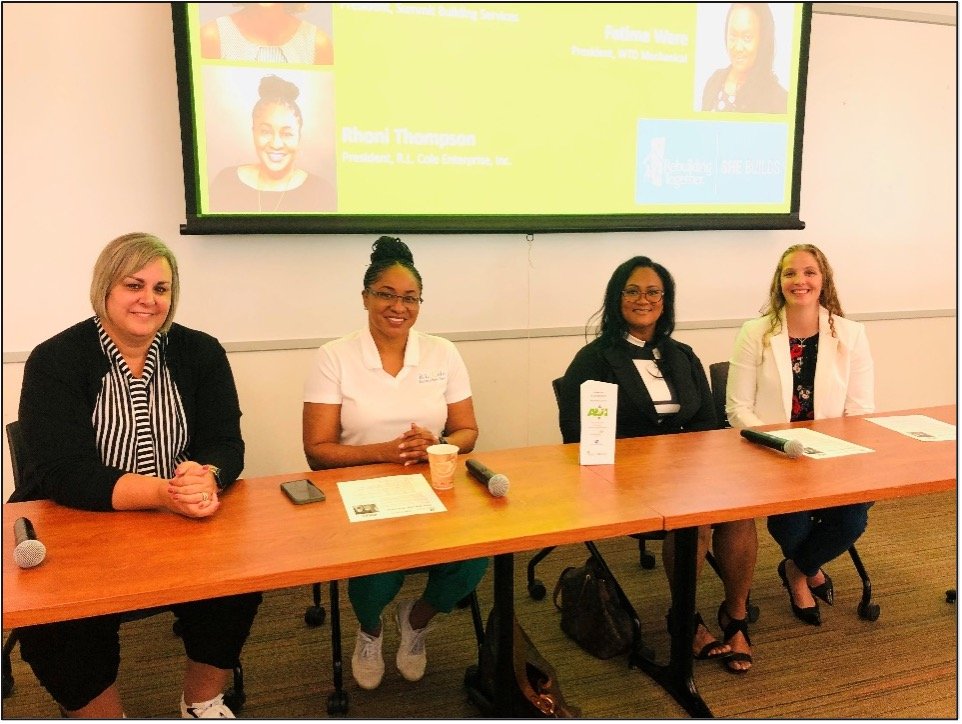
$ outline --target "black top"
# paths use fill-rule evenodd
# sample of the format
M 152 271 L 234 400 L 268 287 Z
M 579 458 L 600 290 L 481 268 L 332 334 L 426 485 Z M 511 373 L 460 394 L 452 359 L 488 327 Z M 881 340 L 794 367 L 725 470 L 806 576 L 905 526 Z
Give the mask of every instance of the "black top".
M 103 464 L 96 443 L 91 415 L 110 363 L 99 342 L 93 317 L 73 326 L 35 347 L 25 364 L 19 414 L 24 443 L 24 480 L 11 497 L 11 502 L 49 498 L 65 506 L 93 510 L 112 511 L 112 492 L 117 480 L 127 471 Z M 213 336 L 175 324 L 168 333 L 163 363 L 167 365 L 183 402 L 189 437 L 187 451 L 188 459 L 221 468 L 221 484 L 233 482 L 243 470 L 245 446 L 240 433 L 240 410 L 235 384 L 224 349 Z
M 210 188 L 210 212 L 262 213 L 313 212 L 334 211 L 336 207 L 336 194 L 334 188 L 318 176 L 308 173 L 304 182 L 296 188 L 284 191 L 260 191 L 243 183 L 238 176 L 237 167 L 230 167 L 221 171 L 213 181 Z
M 737 94 L 732 100 L 724 91 L 724 84 L 730 68 L 724 68 L 715 72 L 706 83 L 703 96 L 702 111 L 721 111 L 755 113 L 785 113 L 787 109 L 787 91 L 779 85 L 777 77 L 772 73 L 753 75 L 738 89 Z
M 559 396 L 559 420 L 563 441 L 567 443 L 580 441 L 580 384 L 588 379 L 618 384 L 618 405 L 615 436 L 622 438 L 714 429 L 718 426 L 708 381 L 702 365 L 690 346 L 667 337 L 655 345 L 662 355 L 657 365 L 674 391 L 680 410 L 676 413 L 660 417 L 633 361 L 630 342 L 620 340 L 609 346 L 600 337 L 582 348 L 573 359 L 560 383 Z

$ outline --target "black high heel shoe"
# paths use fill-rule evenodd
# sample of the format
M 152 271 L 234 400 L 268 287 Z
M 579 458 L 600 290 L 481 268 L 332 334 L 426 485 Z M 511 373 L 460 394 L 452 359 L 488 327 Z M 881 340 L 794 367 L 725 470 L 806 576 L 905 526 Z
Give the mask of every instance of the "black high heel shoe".
M 788 593 L 791 608 L 795 617 L 807 624 L 817 626 L 821 625 L 820 611 L 816 600 L 815 606 L 802 608 L 796 605 L 791 588 L 789 585 L 786 572 L 786 558 L 779 563 L 777 570 L 779 576 Z
M 808 586 L 813 596 L 820 599 L 830 606 L 834 606 L 834 593 L 833 582 L 830 576 L 823 570 L 824 582 L 817 586 Z

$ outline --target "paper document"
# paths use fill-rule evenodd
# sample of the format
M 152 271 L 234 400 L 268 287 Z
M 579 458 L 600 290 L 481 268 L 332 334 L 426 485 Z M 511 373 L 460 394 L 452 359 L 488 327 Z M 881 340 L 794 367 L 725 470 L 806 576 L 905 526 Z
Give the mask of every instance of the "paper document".
M 616 384 L 586 379 L 580 386 L 580 402 L 581 432 L 579 452 L 581 465 L 613 464 L 615 453 L 616 426 L 618 395 L 618 388 Z
M 766 431 L 767 433 L 785 440 L 790 440 L 794 439 L 800 441 L 804 447 L 804 456 L 816 459 L 823 459 L 848 455 L 874 452 L 874 450 L 837 438 L 805 428 L 794 428 L 790 429 Z
M 447 511 L 445 507 L 422 474 L 411 474 L 352 481 L 346 481 L 337 483 L 349 520 L 353 522 L 381 519 Z
M 904 415 L 869 418 L 864 418 L 869 421 L 915 439 L 923 441 L 956 441 L 956 426 L 924 415 Z

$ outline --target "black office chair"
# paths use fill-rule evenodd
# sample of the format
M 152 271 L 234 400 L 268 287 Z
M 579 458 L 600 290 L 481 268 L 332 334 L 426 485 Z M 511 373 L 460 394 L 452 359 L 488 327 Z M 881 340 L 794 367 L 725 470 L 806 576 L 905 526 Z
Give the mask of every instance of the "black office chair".
M 876 621 L 880 614 L 880 606 L 872 602 L 872 585 L 867 572 L 857 551 L 856 546 L 852 544 L 848 552 L 862 583 L 863 593 L 857 608 L 857 612 L 860 618 L 870 621 Z M 719 420 L 724 421 L 724 427 L 731 427 L 728 422 L 726 409 L 727 383 L 729 371 L 729 361 L 712 363 L 709 367 L 712 393 Z
M 542 581 L 536 577 L 536 566 L 554 550 L 553 546 L 542 549 L 529 560 L 527 567 L 527 583 L 529 596 L 535 600 L 542 600 L 546 594 L 546 589 Z M 646 550 L 646 541 L 655 540 L 664 540 L 666 535 L 664 531 L 634 534 L 629 537 L 638 539 L 639 557 L 639 565 L 644 569 L 649 570 L 655 567 L 655 557 Z M 594 543 L 586 540 L 585 544 L 591 554 L 606 570 L 610 570 Z M 556 401 L 560 405 L 560 386 L 563 378 L 557 378 L 552 381 L 552 386 Z M 708 550 L 706 560 L 717 575 L 721 576 L 719 567 L 712 553 Z M 758 607 L 753 605 L 749 601 L 748 610 L 749 622 L 755 622 L 759 614 Z
M 330 591 L 333 680 L 335 689 L 328 697 L 327 711 L 330 715 L 347 713 L 349 706 L 349 698 L 343 687 L 343 664 L 339 596 L 339 582 L 335 579 L 329 583 Z M 470 606 L 479 655 L 484 639 L 484 627 L 476 591 L 472 591 L 467 597 L 459 602 L 458 607 L 462 608 Z M 326 617 L 326 612 L 321 601 L 321 583 L 315 583 L 312 587 L 313 604 L 307 608 L 304 617 L 305 622 L 308 626 L 315 627 L 322 625 Z M 426 572 L 428 568 L 414 568 L 412 572 Z
M 6 433 L 15 489 L 19 487 L 23 480 L 25 450 L 21 427 L 19 421 L 12 421 L 5 426 Z M 2 697 L 7 699 L 13 692 L 15 684 L 12 672 L 11 658 L 13 649 L 19 640 L 16 627 L 10 633 L 2 648 Z M 224 694 L 224 703 L 238 716 L 246 700 L 242 665 L 239 662 L 233 671 L 233 685 Z M 135 621 L 166 611 L 162 608 L 153 608 L 125 613 L 122 618 L 123 622 Z M 173 626 L 173 634 L 180 636 L 176 620 Z

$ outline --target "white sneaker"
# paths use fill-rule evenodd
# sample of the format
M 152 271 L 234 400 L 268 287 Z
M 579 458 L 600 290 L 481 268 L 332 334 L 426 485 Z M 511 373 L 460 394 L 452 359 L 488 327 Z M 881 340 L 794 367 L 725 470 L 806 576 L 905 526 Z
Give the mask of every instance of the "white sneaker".
M 410 682 L 419 681 L 424 675 L 427 661 L 425 647 L 426 635 L 434 627 L 432 622 L 423 628 L 418 630 L 413 629 L 410 624 L 409 616 L 415 602 L 408 601 L 398 605 L 395 615 L 395 619 L 400 635 L 400 641 L 396 659 L 397 668 L 403 677 Z
M 218 696 L 208 701 L 192 704 L 188 706 L 185 701 L 183 695 L 180 702 L 181 718 L 219 718 L 232 719 L 236 718 L 234 714 L 230 709 L 223 701 L 223 694 L 219 694 Z
M 385 668 L 382 652 L 383 638 L 383 624 L 381 634 L 376 638 L 359 629 L 351 662 L 353 678 L 361 688 L 369 690 L 377 688 L 381 682 L 384 674 Z

